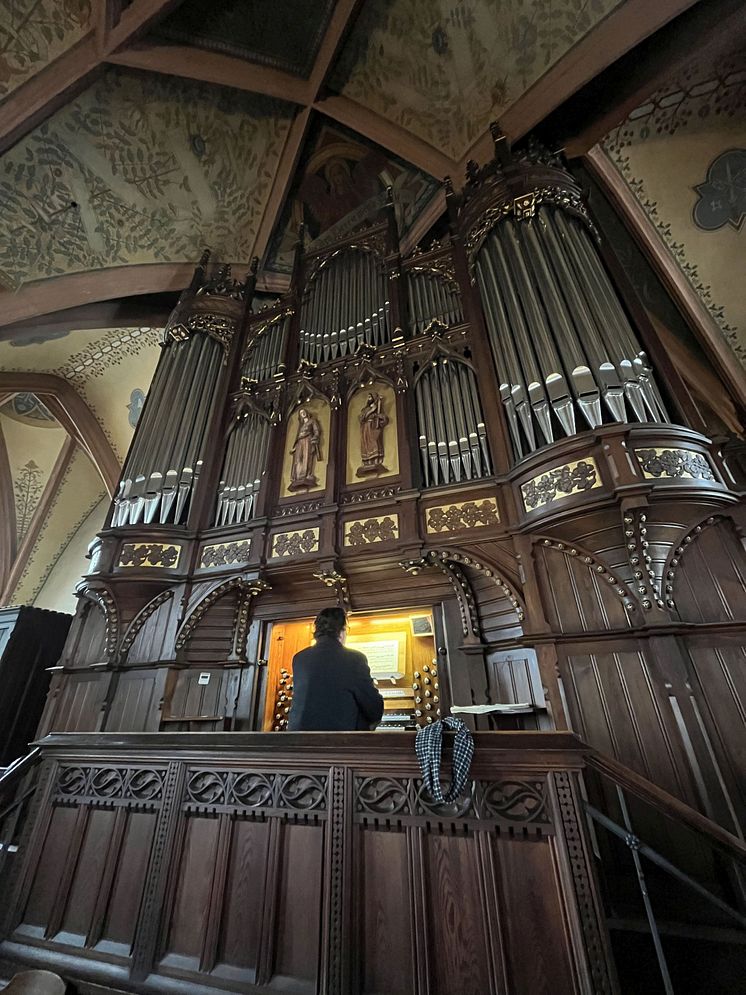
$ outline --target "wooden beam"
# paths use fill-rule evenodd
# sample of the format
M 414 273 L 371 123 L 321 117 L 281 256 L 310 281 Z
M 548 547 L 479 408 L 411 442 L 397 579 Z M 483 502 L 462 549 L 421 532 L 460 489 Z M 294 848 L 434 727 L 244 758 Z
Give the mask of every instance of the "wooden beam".
M 0 591 L 4 592 L 10 572 L 16 556 L 16 549 L 17 545 L 15 499 L 13 483 L 4 435 L 0 428 Z M 0 595 L 0 607 L 6 604 L 7 599 Z
M 47 518 L 54 499 L 77 446 L 75 439 L 68 435 L 63 443 L 39 502 L 20 545 L 0 596 L 0 604 L 8 603 L 17 587 L 37 540 L 41 529 Z
M 133 0 L 122 12 L 119 22 L 109 30 L 105 42 L 105 51 L 109 53 L 123 45 L 135 41 L 153 27 L 155 23 L 163 18 L 183 0 Z
M 43 399 L 45 404 L 67 432 L 77 441 L 92 460 L 110 495 L 114 493 L 121 469 L 120 464 L 101 426 L 89 408 L 71 384 L 64 378 L 53 374 L 0 371 L 0 390 L 6 390 L 35 393 Z
M 722 332 L 699 295 L 655 229 L 640 203 L 608 157 L 598 146 L 589 151 L 583 160 L 611 202 L 615 206 L 630 232 L 693 330 L 713 365 L 732 393 L 735 400 L 742 408 L 746 408 L 746 374 L 726 341 Z
M 355 131 L 437 179 L 458 174 L 458 164 L 438 149 L 417 136 L 373 111 L 344 96 L 333 95 L 319 100 L 313 105 L 315 110 L 329 118 Z
M 590 80 L 678 15 L 694 5 L 698 0 L 626 0 L 606 17 L 552 66 L 549 70 L 500 115 L 498 123 L 510 141 L 516 141 L 526 134 Z M 492 145 L 488 130 L 478 137 L 466 151 L 459 164 L 458 175 L 462 175 L 467 161 L 471 158 L 482 163 L 492 157 Z
M 336 0 L 333 12 L 317 54 L 308 82 L 308 103 L 313 103 L 318 97 L 335 62 L 338 55 L 356 17 L 363 4 L 362 0 Z
M 147 30 L 158 17 L 164 16 L 179 0 L 133 0 L 116 27 L 107 29 L 108 21 L 99 18 L 84 37 L 74 46 L 13 92 L 0 106 L 0 154 L 5 152 L 33 129 L 86 87 L 103 71 L 101 59 L 120 45 Z
M 116 65 L 197 80 L 251 92 L 304 105 L 308 95 L 308 82 L 292 74 L 270 67 L 253 64 L 238 58 L 192 47 L 162 43 L 141 42 L 136 45 L 108 55 L 107 61 Z
M 304 107 L 297 115 L 287 134 L 285 142 L 275 173 L 271 188 L 257 233 L 251 255 L 256 256 L 263 262 L 274 227 L 280 220 L 284 206 L 291 188 L 296 169 L 310 121 L 311 111 L 309 107 Z
M 645 41 L 586 87 L 556 113 L 557 121 L 546 122 L 560 140 L 569 158 L 584 154 L 653 94 L 685 73 L 691 66 L 694 52 L 698 61 L 715 66 L 730 55 L 746 49 L 746 8 L 741 0 L 711 0 L 706 4 L 699 4 L 683 14 L 672 25 Z

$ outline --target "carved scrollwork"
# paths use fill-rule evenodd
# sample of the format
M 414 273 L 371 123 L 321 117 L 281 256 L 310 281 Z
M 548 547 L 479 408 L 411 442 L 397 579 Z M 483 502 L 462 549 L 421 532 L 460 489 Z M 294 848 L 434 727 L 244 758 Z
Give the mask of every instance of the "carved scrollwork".
M 276 534 L 272 540 L 272 549 L 271 556 L 276 557 L 287 557 L 305 555 L 316 551 L 319 547 L 319 528 L 310 528 L 303 530 Z
M 532 511 L 549 503 L 602 486 L 595 461 L 589 458 L 554 468 L 531 479 L 526 483 L 521 485 L 521 494 L 526 511 Z
M 177 544 L 149 542 L 151 543 L 123 543 L 118 562 L 118 567 L 156 568 L 175 569 L 178 565 L 182 547 Z
M 252 598 L 272 588 L 267 582 L 260 578 L 249 579 L 238 577 L 220 583 L 200 601 L 183 623 L 177 636 L 175 649 L 179 651 L 184 647 L 207 610 L 220 598 L 231 591 L 238 590 L 240 595 L 237 611 Z
M 244 772 L 229 770 L 199 769 L 190 771 L 185 784 L 185 803 L 203 806 L 225 806 L 238 809 L 255 810 L 278 810 L 296 813 L 325 811 L 327 806 L 327 778 L 322 774 L 300 773 L 284 774 L 272 772 L 252 771 Z
M 426 510 L 426 528 L 429 533 L 450 532 L 499 524 L 499 516 L 496 499 L 492 498 L 485 498 L 477 501 L 470 501 L 432 507 Z
M 101 587 L 82 587 L 77 590 L 78 596 L 95 604 L 104 616 L 106 627 L 106 652 L 108 661 L 113 662 L 116 656 L 119 637 L 119 615 L 116 603 L 112 594 L 108 589 Z
M 137 802 L 151 802 L 161 800 L 163 795 L 165 771 L 153 768 L 105 767 L 70 766 L 60 768 L 56 786 L 56 794 L 64 798 L 88 798 L 92 800 L 104 801 L 112 799 L 122 799 Z
M 546 781 L 540 780 L 471 781 L 462 795 L 452 803 L 443 805 L 434 801 L 420 778 L 373 776 L 356 778 L 354 786 L 354 809 L 356 818 L 406 819 L 426 815 L 433 815 L 439 818 L 483 820 L 509 826 L 528 825 L 543 827 L 551 825 Z
M 399 537 L 399 522 L 398 515 L 394 514 L 376 518 L 346 522 L 344 528 L 344 545 L 350 547 L 360 546 L 380 542 L 391 542 Z
M 168 589 L 159 594 L 144 606 L 131 622 L 122 641 L 119 651 L 119 657 L 120 661 L 125 659 L 134 642 L 137 635 L 145 623 L 158 609 L 163 604 L 173 598 L 173 589 Z

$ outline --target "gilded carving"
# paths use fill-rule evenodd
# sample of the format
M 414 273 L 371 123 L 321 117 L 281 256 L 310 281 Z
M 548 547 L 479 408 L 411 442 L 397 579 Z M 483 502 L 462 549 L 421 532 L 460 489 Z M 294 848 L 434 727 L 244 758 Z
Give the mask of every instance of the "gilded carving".
M 486 498 L 480 501 L 470 501 L 432 507 L 426 510 L 426 529 L 428 533 L 452 532 L 464 529 L 483 527 L 498 524 L 500 520 L 496 498 Z
M 351 547 L 364 545 L 379 542 L 386 542 L 398 539 L 399 535 L 399 515 L 393 514 L 384 517 L 350 521 L 346 522 L 344 528 L 344 545 Z
M 594 458 L 589 457 L 582 460 L 576 461 L 557 467 L 530 479 L 527 483 L 521 485 L 521 491 L 524 507 L 528 512 L 579 493 L 602 487 L 597 465 Z
M 178 565 L 182 546 L 174 544 L 154 543 L 124 543 L 121 549 L 118 567 L 157 568 L 175 569 Z
M 319 550 L 319 534 L 321 530 L 317 527 L 303 530 L 281 533 L 274 535 L 272 540 L 271 557 L 288 557 L 308 554 Z
M 246 563 L 249 559 L 251 547 L 251 539 L 245 539 L 231 542 L 207 545 L 203 547 L 200 559 L 200 569 L 206 569 L 215 567 Z
M 654 478 L 683 478 L 709 480 L 715 480 L 710 464 L 703 454 L 683 449 L 669 449 L 660 447 L 636 450 L 635 454 L 642 468 L 644 477 L 649 479 Z

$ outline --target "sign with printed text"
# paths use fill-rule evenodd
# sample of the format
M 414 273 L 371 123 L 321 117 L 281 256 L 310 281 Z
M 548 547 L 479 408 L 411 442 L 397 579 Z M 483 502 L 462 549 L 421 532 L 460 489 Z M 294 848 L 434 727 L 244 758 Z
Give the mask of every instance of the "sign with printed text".
M 364 640 L 353 637 L 348 637 L 346 644 L 349 648 L 362 652 L 367 658 L 371 672 L 374 677 L 398 674 L 403 674 L 404 669 L 403 652 L 403 645 L 404 641 L 397 638 L 376 640 Z

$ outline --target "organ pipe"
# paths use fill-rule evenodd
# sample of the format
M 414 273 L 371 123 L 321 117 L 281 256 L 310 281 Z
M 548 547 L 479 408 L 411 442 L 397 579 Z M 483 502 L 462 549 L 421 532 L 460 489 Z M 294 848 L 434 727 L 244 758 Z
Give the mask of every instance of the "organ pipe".
M 284 369 L 284 359 L 288 333 L 291 320 L 291 312 L 277 316 L 258 328 L 253 334 L 243 360 L 241 372 L 243 377 L 249 380 L 260 381 L 270 378 Z
M 126 460 L 115 499 L 111 520 L 113 526 L 185 523 L 208 445 L 208 435 L 218 398 L 218 381 L 227 360 L 229 348 L 244 309 L 246 285 L 231 279 L 229 266 L 221 268 L 214 279 L 204 281 L 207 253 L 197 268 L 192 284 L 180 300 L 165 330 L 162 352 L 146 404 Z
M 266 469 L 271 426 L 268 419 L 251 411 L 243 416 L 235 425 L 229 437 L 222 469 L 213 524 L 217 526 L 229 525 L 249 521 L 253 514 L 257 497 Z
M 300 357 L 314 364 L 324 363 L 354 353 L 358 346 L 365 343 L 378 347 L 390 341 L 388 279 L 379 256 L 372 250 L 349 248 L 335 253 L 319 266 L 307 285 L 301 308 L 300 335 Z
M 412 331 L 416 335 L 425 334 L 437 322 L 447 328 L 463 323 L 460 293 L 456 283 L 437 272 L 413 268 L 408 271 L 408 286 L 409 308 Z
M 421 466 L 424 484 L 428 487 L 489 476 L 492 472 L 485 425 L 474 371 L 464 362 L 447 357 L 438 357 L 419 373 L 415 386 L 415 404 Z
M 600 259 L 591 224 L 571 176 L 559 167 L 556 157 L 524 155 L 520 160 L 502 157 L 493 169 L 493 180 L 476 193 L 464 195 L 478 201 L 482 216 L 473 219 L 467 242 L 474 279 L 482 301 L 487 332 L 499 378 L 499 391 L 516 457 L 520 459 L 536 449 L 587 428 L 596 429 L 608 422 L 665 422 L 669 420 L 649 362 L 636 337 Z

